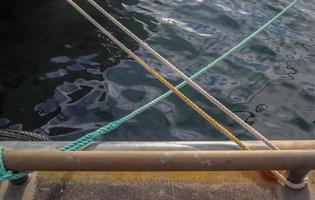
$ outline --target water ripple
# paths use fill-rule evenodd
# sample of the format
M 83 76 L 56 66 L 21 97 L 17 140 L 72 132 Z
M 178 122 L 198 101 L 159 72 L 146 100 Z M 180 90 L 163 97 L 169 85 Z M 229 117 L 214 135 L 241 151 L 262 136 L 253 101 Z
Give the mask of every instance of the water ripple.
M 12 38 L 8 41 L 1 41 L 6 50 L 1 52 L 3 56 L 0 67 L 0 128 L 8 128 L 32 130 L 51 135 L 54 139 L 71 140 L 123 116 L 138 108 L 164 93 L 167 89 L 150 75 L 79 15 L 72 15 L 65 1 L 57 0 L 50 4 L 50 10 L 60 10 L 61 16 L 43 9 L 48 5 L 40 5 L 29 8 L 36 13 L 42 13 L 44 19 L 38 20 L 37 16 L 23 14 L 15 19 L 7 19 L 14 24 L 18 24 L 26 30 L 21 36 L 23 45 L 15 35 L 21 31 L 11 28 L 5 29 Z M 271 139 L 309 139 L 314 137 L 315 115 L 314 105 L 315 99 L 315 71 L 313 65 L 315 56 L 315 17 L 314 13 L 315 5 L 311 1 L 298 4 L 249 43 L 245 47 L 205 73 L 195 81 L 230 108 L 245 121 L 259 130 Z M 133 0 L 131 1 L 97 1 L 107 10 L 169 60 L 190 76 L 218 57 L 266 22 L 287 5 L 287 1 L 178 0 L 174 1 L 159 0 L 153 1 Z M 101 140 L 221 140 L 226 139 L 192 110 L 176 97 L 172 96 L 129 121 L 120 128 L 101 138 Z M 163 66 L 116 27 L 104 20 L 104 25 L 138 55 L 171 82 L 177 84 L 182 81 L 180 77 Z M 242 139 L 254 139 L 232 121 L 199 94 L 188 86 L 182 91 Z

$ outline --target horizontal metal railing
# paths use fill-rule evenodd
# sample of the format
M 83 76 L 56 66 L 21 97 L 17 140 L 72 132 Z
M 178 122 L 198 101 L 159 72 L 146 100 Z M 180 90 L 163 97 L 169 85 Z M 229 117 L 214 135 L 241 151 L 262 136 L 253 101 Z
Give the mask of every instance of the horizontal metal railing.
M 0 145 L 4 147 L 3 158 L 6 168 L 15 171 L 227 171 L 250 170 L 288 170 L 288 178 L 291 182 L 300 183 L 305 177 L 310 170 L 315 169 L 315 140 L 299 140 L 297 141 L 271 141 L 282 150 L 266 150 L 266 145 L 259 141 L 249 141 L 245 143 L 255 150 L 249 151 L 239 150 L 238 146 L 232 142 L 213 141 L 187 142 L 95 142 L 90 145 L 83 151 L 64 152 L 56 150 L 69 142 L 33 142 L 11 141 L 0 142 Z
M 184 141 L 160 142 L 151 141 L 147 142 L 123 141 L 100 141 L 98 142 L 94 142 L 85 148 L 87 150 L 126 151 L 140 150 L 141 151 L 146 151 L 173 150 L 235 150 L 239 150 L 239 146 L 233 142 L 229 141 Z M 5 150 L 31 150 L 29 149 L 38 150 L 56 150 L 70 143 L 66 141 L 42 141 L 44 142 L 36 141 L 0 141 L 0 146 L 3 146 Z M 271 140 L 276 145 L 282 150 L 307 149 L 315 149 L 315 140 Z M 247 145 L 252 149 L 257 150 L 261 150 L 268 149 L 266 145 L 260 141 L 243 141 Z
M 69 152 L 53 151 L 37 151 L 31 150 L 27 151 L 5 151 L 3 154 L 3 159 L 7 168 L 16 171 L 24 170 L 29 171 L 210 171 L 253 170 L 284 170 L 311 169 L 315 169 L 315 150 L 290 150 L 272 151 L 268 150 L 246 151 L 241 150 L 231 151 L 73 151 Z

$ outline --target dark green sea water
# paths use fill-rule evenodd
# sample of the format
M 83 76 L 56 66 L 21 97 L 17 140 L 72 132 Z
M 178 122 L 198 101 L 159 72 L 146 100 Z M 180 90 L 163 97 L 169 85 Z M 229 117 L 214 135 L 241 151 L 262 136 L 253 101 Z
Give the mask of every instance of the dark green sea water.
M 0 128 L 5 128 L 29 130 L 48 135 L 57 140 L 71 140 L 100 127 L 133 111 L 167 91 L 167 89 L 145 71 L 102 34 L 63 0 L 52 0 L 48 1 L 30 1 L 15 3 L 2 3 L 0 23 Z M 315 5 L 313 0 L 302 0 L 286 14 L 270 26 L 242 49 L 230 56 L 195 81 L 243 119 L 270 139 L 315 139 Z M 164 0 L 98 1 L 103 7 L 189 76 L 196 72 L 232 47 L 275 15 L 292 1 L 286 0 L 184 0 L 168 1 Z M 109 140 L 226 140 L 218 132 L 174 95 L 99 139 Z M 79 0 L 78 3 L 137 54 L 174 84 L 182 81 L 178 76 L 163 66 L 84 1 Z M 236 124 L 195 91 L 188 86 L 182 91 L 189 97 L 242 139 L 253 139 Z

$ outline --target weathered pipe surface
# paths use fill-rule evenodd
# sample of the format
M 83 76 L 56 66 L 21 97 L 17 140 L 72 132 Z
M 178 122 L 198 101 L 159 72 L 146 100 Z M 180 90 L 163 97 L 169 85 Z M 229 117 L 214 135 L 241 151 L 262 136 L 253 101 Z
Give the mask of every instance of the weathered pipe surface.
M 8 169 L 16 171 L 20 170 L 33 171 L 184 171 L 235 170 L 269 170 L 273 169 L 278 170 L 311 169 L 315 169 L 315 150 L 289 150 L 273 151 L 269 150 L 243 151 L 236 151 L 145 151 L 75 151 L 71 152 L 49 151 L 4 151 L 3 156 L 5 165 Z

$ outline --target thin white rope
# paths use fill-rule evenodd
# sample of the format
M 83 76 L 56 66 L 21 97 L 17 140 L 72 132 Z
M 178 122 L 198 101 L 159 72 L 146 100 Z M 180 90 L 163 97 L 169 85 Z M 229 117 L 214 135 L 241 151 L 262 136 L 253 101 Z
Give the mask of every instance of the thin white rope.
M 231 111 L 215 98 L 206 91 L 199 85 L 181 71 L 174 65 L 171 63 L 152 48 L 146 43 L 138 37 L 122 24 L 95 2 L 92 0 L 86 0 L 106 17 L 132 38 L 133 39 L 140 45 L 149 52 L 164 65 L 176 73 L 183 79 L 192 87 L 195 89 L 211 102 L 235 121 L 255 137 L 263 142 L 272 149 L 276 150 L 280 150 L 277 146 L 272 143 L 264 136 L 252 127 L 245 122 L 239 117 Z

